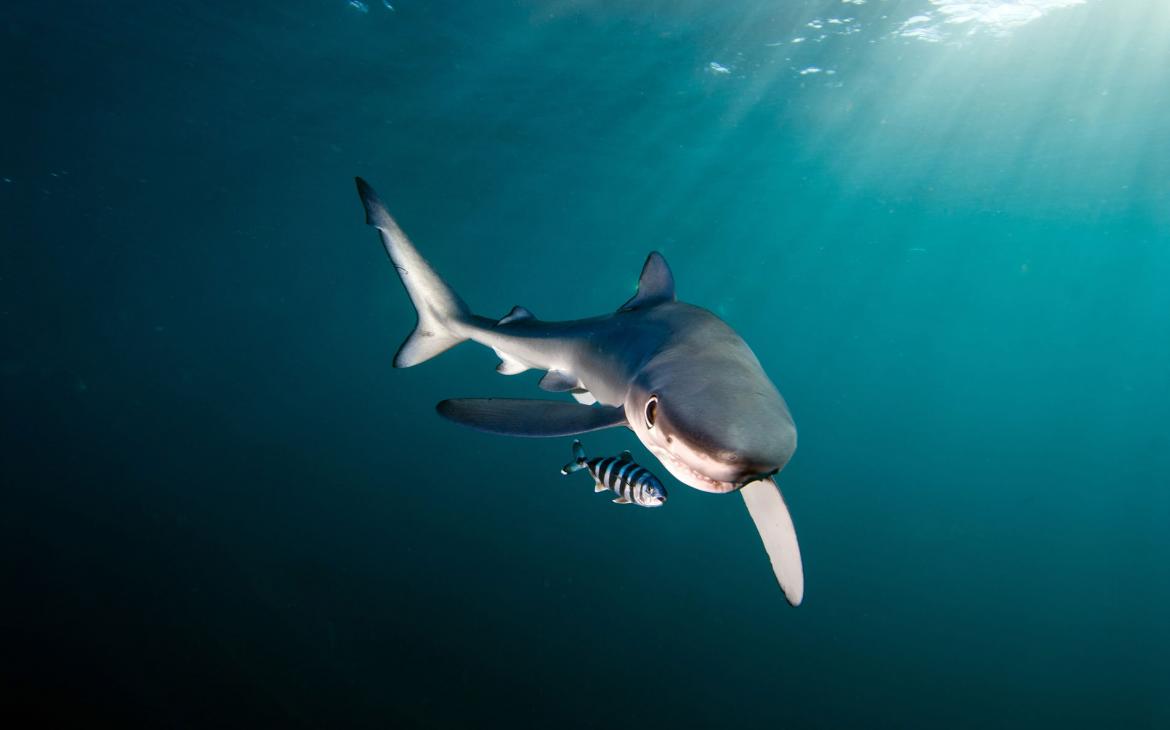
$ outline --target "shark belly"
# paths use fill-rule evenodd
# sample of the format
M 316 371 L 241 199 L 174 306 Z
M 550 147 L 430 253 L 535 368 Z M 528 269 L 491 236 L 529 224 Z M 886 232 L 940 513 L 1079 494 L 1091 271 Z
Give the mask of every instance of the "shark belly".
M 594 402 L 609 406 L 622 406 L 625 400 L 633 374 L 629 367 L 630 361 L 641 359 L 610 340 L 606 327 L 601 327 L 591 320 L 568 322 L 545 322 L 529 320 L 501 325 L 485 320 L 463 326 L 466 338 L 491 349 L 501 358 L 501 366 L 496 370 L 506 374 L 517 374 L 529 369 L 562 374 L 563 380 L 576 384 L 570 392 L 580 401 L 586 392 Z

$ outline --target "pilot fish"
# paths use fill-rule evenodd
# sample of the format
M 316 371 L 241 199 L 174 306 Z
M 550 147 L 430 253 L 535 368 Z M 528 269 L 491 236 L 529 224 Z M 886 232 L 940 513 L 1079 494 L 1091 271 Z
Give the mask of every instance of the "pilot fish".
M 574 460 L 562 467 L 561 474 L 565 475 L 584 469 L 588 471 L 595 481 L 595 493 L 611 489 L 618 497 L 612 501 L 619 504 L 633 503 L 646 507 L 655 507 L 663 505 L 667 498 L 666 490 L 658 478 L 648 470 L 634 462 L 629 451 L 623 451 L 619 457 L 601 457 L 587 458 L 581 441 L 575 440 L 572 447 Z

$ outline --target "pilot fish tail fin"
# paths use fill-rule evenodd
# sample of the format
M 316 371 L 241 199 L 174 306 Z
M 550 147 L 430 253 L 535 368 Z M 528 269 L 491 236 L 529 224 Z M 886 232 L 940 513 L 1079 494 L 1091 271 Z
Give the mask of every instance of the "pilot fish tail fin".
M 583 446 L 579 440 L 575 440 L 572 447 L 573 455 L 573 460 L 561 468 L 561 475 L 566 475 L 587 468 L 587 458 Z
M 355 182 L 366 212 L 366 223 L 378 229 L 385 248 L 416 310 L 418 320 L 416 328 L 400 347 L 393 360 L 394 367 L 409 367 L 433 358 L 467 338 L 460 333 L 460 325 L 470 319 L 471 315 L 466 305 L 421 256 L 405 234 L 390 215 L 385 206 L 371 186 L 359 177 Z

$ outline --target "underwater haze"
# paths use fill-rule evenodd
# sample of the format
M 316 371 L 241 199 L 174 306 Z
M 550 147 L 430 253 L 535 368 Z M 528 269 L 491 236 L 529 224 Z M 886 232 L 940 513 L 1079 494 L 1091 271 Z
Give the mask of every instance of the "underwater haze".
M 0 419 L 2 676 L 10 710 L 33 709 L 46 725 L 314 727 L 1166 728 L 1170 719 L 1170 5 L 1160 0 L 430 0 L 177 2 L 8 3 L 0 13 Z M 591 455 L 632 454 L 664 479 L 670 502 L 655 510 L 615 505 L 583 476 L 561 477 L 572 438 L 515 439 L 478 433 L 440 419 L 435 403 L 462 396 L 542 397 L 535 372 L 501 378 L 492 351 L 468 343 L 409 370 L 390 366 L 416 316 L 354 192 L 354 175 L 370 180 L 420 250 L 478 315 L 500 317 L 519 304 L 550 321 L 607 314 L 629 299 L 649 250 L 669 260 L 681 299 L 717 312 L 749 343 L 789 404 L 801 442 L 779 479 L 799 534 L 806 580 L 803 606 L 787 606 L 741 499 L 682 486 L 624 428 L 581 437 Z

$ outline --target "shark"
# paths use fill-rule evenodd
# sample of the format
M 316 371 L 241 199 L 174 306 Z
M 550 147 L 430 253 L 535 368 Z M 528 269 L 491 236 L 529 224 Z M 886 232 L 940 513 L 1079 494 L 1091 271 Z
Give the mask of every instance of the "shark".
M 797 432 L 787 404 L 746 342 L 713 312 L 677 299 L 673 275 L 664 257 L 654 250 L 645 260 L 634 295 L 614 312 L 572 321 L 544 321 L 519 305 L 497 320 L 475 314 L 418 252 L 372 187 L 360 177 L 355 180 L 369 226 L 374 227 L 417 313 L 417 325 L 395 353 L 393 366 L 412 368 L 467 340 L 489 348 L 501 359 L 496 371 L 509 376 L 532 370 L 545 372 L 538 385 L 545 392 L 571 395 L 570 399 L 458 398 L 443 400 L 435 407 L 442 418 L 483 432 L 520 437 L 562 437 L 611 428 L 628 428 L 670 474 L 687 486 L 709 493 L 739 493 L 761 538 L 775 577 L 789 605 L 801 605 L 804 593 L 803 566 L 794 524 L 775 478 L 790 460 L 797 446 Z

